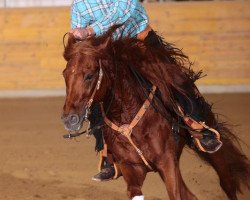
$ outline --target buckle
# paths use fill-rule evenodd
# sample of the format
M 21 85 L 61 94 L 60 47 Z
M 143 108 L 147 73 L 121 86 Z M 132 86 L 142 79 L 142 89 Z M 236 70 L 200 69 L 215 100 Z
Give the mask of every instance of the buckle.
M 123 124 L 123 125 L 119 127 L 119 132 L 123 135 L 127 137 L 129 137 L 130 136 L 132 132 L 132 128 L 130 128 L 129 124 Z

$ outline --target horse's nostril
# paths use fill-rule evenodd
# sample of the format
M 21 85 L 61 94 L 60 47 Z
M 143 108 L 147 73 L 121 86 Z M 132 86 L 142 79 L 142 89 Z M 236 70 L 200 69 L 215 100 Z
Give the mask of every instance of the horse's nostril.
M 79 121 L 79 116 L 75 114 L 71 114 L 73 115 L 70 115 L 69 120 L 70 120 L 70 124 L 73 125 L 77 124 Z

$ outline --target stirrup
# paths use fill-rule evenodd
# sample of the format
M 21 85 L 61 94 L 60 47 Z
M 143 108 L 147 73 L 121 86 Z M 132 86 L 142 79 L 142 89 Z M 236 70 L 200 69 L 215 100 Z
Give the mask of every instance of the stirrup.
M 196 122 L 203 126 L 203 129 L 201 130 L 195 131 L 190 131 L 195 145 L 200 151 L 210 153 L 214 153 L 218 151 L 221 147 L 223 144 L 220 139 L 220 135 L 218 131 L 206 125 L 205 122 Z M 213 135 L 213 136 L 211 135 L 212 133 Z
M 98 173 L 92 177 L 92 180 L 95 181 L 100 181 L 98 182 L 105 181 L 114 180 L 115 170 L 113 166 L 109 166 L 105 168 L 104 168 Z
M 191 131 L 189 131 L 193 140 L 193 142 L 198 149 L 203 152 L 211 153 L 215 153 L 216 152 L 220 149 L 223 144 L 220 139 L 220 133 L 216 130 L 206 125 L 205 122 L 198 121 L 194 120 L 191 116 L 186 116 L 180 106 L 178 106 L 178 110 L 179 110 L 182 117 L 184 121 L 188 126 L 192 128 L 192 124 L 195 123 L 196 123 L 202 126 L 204 128 L 200 129 L 195 129 Z M 213 134 L 214 138 L 208 135 L 207 136 L 202 132 L 206 132 L 204 131 L 208 131 L 209 134 Z M 204 138 L 204 140 L 205 143 L 205 140 L 208 139 L 207 144 L 201 142 Z M 188 121 L 185 121 L 184 118 L 188 118 Z M 212 146 L 214 146 L 214 148 L 210 149 L 208 149 Z M 204 147 L 207 145 L 207 148 Z M 210 147 L 208 146 L 211 145 Z
M 195 145 L 197 149 L 203 152 L 210 153 L 214 153 L 218 151 L 221 147 L 223 144 L 222 142 L 215 137 L 214 137 L 215 135 L 212 136 L 210 135 L 214 133 L 209 132 L 210 136 L 208 134 L 207 136 L 201 133 L 200 132 L 201 137 L 197 138 L 198 137 L 192 137 L 194 145 Z M 207 130 L 208 129 L 204 130 L 207 131 Z
M 105 168 L 104 163 L 104 157 L 107 157 L 112 156 L 111 154 L 107 153 L 107 146 L 108 145 L 104 144 L 104 148 L 101 152 L 100 150 L 100 157 L 98 165 L 98 172 L 100 173 L 102 170 L 103 169 Z M 122 175 L 119 165 L 115 162 L 111 161 L 114 163 L 112 163 L 115 171 L 115 173 L 112 179 L 117 179 Z

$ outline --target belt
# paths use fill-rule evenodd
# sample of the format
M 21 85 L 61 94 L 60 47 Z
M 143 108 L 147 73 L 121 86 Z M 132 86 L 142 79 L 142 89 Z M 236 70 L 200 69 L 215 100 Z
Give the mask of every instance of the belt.
M 137 39 L 142 40 L 140 41 L 145 41 L 143 40 L 147 37 L 148 33 L 153 29 L 149 26 L 151 25 L 148 25 L 145 30 L 137 34 Z

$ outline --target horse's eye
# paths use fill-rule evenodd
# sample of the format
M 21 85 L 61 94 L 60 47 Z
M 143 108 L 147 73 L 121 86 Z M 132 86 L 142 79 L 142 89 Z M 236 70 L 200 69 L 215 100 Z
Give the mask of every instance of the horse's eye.
M 85 80 L 91 80 L 93 78 L 93 74 L 88 74 L 87 76 L 86 74 Z

